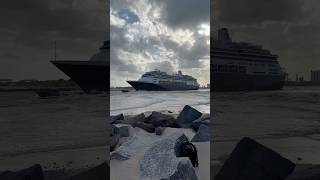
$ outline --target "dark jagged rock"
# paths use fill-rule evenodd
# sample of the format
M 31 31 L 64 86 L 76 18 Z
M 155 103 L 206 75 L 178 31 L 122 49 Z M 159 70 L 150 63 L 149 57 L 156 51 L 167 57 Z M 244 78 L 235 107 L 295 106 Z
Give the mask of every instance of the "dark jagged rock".
M 282 157 L 277 153 L 260 144 L 249 138 L 244 138 L 238 143 L 236 147 L 233 151 L 230 156 L 226 161 L 222 168 L 218 173 L 215 178 L 215 180 L 229 180 L 233 179 L 240 180 L 283 180 L 294 170 L 295 166 L 292 162 Z
M 42 169 L 40 165 L 38 164 L 33 166 L 32 166 L 28 168 L 13 172 L 11 171 L 7 171 L 0 174 L 0 179 L 3 180 L 44 180 L 44 177 Z
M 124 115 L 122 114 L 117 114 L 119 115 L 112 116 L 110 117 L 111 121 L 111 124 L 117 124 L 121 123 L 124 119 Z
M 104 163 L 100 164 L 100 165 L 88 170 L 88 171 L 80 173 L 76 175 L 66 179 L 67 180 L 105 180 L 109 178 L 109 167 L 105 161 Z
M 195 135 L 194 136 L 192 140 L 190 141 L 195 142 L 203 142 L 210 141 L 210 130 L 209 126 L 205 125 L 202 124 Z
M 159 127 L 155 128 L 155 131 L 156 135 L 162 135 L 162 134 L 165 129 L 165 127 Z
M 144 122 L 146 121 L 146 117 L 145 117 L 144 113 L 140 113 L 142 114 L 139 114 L 135 116 L 131 116 L 125 117 L 126 118 L 122 121 L 120 122 L 123 124 L 128 124 L 132 125 L 138 122 Z
M 197 131 L 198 131 L 198 130 L 200 126 L 200 125 L 204 124 L 202 125 L 206 125 L 210 127 L 210 114 L 203 114 L 201 117 L 191 123 L 193 124 L 191 125 L 194 130 Z
M 202 113 L 200 112 L 188 105 L 186 105 L 180 113 L 178 117 L 177 118 L 177 122 L 178 126 L 185 128 L 189 128 L 191 126 L 192 122 L 196 120 L 202 116 Z
M 111 125 L 110 141 L 110 151 L 113 151 L 117 145 L 119 141 L 120 135 L 120 133 L 118 132 L 120 132 L 119 128 L 114 125 Z
M 152 124 L 153 124 L 154 127 L 176 127 L 176 122 L 175 118 L 170 115 L 164 114 L 159 112 L 153 111 L 151 115 L 148 118 L 148 122 Z
M 132 127 L 138 127 L 150 133 L 154 133 L 155 132 L 155 128 L 152 124 L 148 124 L 143 122 L 139 122 L 139 121 L 137 122 L 133 124 L 132 123 Z
M 130 135 L 129 131 L 129 127 L 127 126 L 123 126 L 119 127 L 119 130 L 120 138 L 123 137 L 129 137 Z

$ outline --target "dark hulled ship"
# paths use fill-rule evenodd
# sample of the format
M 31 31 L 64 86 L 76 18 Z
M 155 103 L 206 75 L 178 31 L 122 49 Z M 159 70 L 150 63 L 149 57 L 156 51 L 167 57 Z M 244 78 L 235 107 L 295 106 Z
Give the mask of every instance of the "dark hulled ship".
M 75 83 L 79 85 L 80 88 L 86 92 L 99 91 L 107 91 L 109 87 L 108 88 L 109 82 L 109 64 L 110 42 L 106 40 L 103 45 L 100 47 L 100 51 L 92 56 L 89 61 L 66 61 L 62 60 L 56 61 L 51 61 L 52 63 L 72 79 Z
M 278 62 L 278 56 L 264 49 L 260 46 L 241 42 L 233 42 L 228 33 L 226 27 L 218 30 L 218 38 L 211 40 L 213 40 L 211 48 L 211 89 L 215 91 L 228 91 L 251 90 L 272 90 L 281 89 L 284 84 L 284 73 Z
M 156 91 L 163 91 L 184 90 L 195 90 L 199 89 L 199 85 L 196 79 L 191 76 L 187 75 L 183 75 L 181 71 L 180 70 L 177 74 L 171 75 L 167 74 L 166 72 L 162 72 L 158 70 L 153 70 L 155 71 L 147 72 L 141 76 L 141 78 L 137 81 L 127 81 L 133 88 L 137 90 Z

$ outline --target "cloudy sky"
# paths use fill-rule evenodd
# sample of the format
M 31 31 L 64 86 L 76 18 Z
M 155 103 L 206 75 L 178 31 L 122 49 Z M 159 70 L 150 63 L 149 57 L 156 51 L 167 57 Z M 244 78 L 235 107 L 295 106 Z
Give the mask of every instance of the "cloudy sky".
M 110 17 L 111 63 L 111 86 L 128 86 L 125 80 L 137 80 L 144 72 L 158 69 L 171 74 L 181 70 L 184 74 L 188 74 L 195 77 L 202 86 L 209 82 L 209 66 L 210 62 L 209 58 L 210 20 L 210 0 L 115 0 L 111 0 Z
M 214 30 L 218 27 L 228 27 L 234 39 L 238 41 L 247 41 L 263 45 L 266 48 L 279 55 L 279 60 L 281 64 L 287 71 L 292 79 L 295 79 L 295 74 L 304 75 L 305 79 L 310 79 L 310 69 L 320 69 L 320 0 L 214 0 L 212 12 L 216 24 L 210 29 Z
M 63 59 L 76 59 L 87 60 L 92 54 L 96 52 L 105 39 L 109 39 L 109 16 L 107 0 L 0 0 L 0 78 L 9 78 L 17 80 L 22 79 L 49 79 L 68 78 L 49 62 L 53 56 L 53 43 L 56 39 L 58 50 L 58 58 Z
M 107 0 L 0 0 L 0 78 L 25 79 L 25 78 L 46 79 L 66 78 L 66 76 L 53 66 L 49 61 L 53 55 L 53 41 L 56 40 L 58 45 L 58 59 L 88 59 L 97 49 L 105 39 L 109 39 L 109 9 Z M 145 70 L 157 68 L 170 72 L 179 69 L 198 78 L 201 83 L 208 81 L 207 54 L 207 27 L 209 9 L 208 0 L 112 0 L 111 16 L 112 56 L 112 80 L 119 84 L 128 78 L 133 79 L 138 78 Z M 280 62 L 294 78 L 296 72 L 308 78 L 310 69 L 320 69 L 320 9 L 320 1 L 314 0 L 214 0 L 211 12 L 217 23 L 212 29 L 218 26 L 230 28 L 233 38 L 239 41 L 247 41 L 260 44 L 278 54 Z

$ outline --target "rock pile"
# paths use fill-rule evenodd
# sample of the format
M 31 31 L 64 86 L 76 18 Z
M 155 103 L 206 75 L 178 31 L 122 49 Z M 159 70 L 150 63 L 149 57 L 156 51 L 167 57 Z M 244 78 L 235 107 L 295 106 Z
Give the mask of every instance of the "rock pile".
M 167 114 L 155 111 L 151 112 L 150 116 L 146 117 L 144 113 L 138 115 L 132 116 L 125 116 L 121 114 L 115 116 L 111 116 L 112 131 L 111 136 L 110 150 L 113 151 L 119 141 L 119 137 L 128 137 L 129 135 L 127 127 L 120 127 L 124 129 L 117 128 L 117 125 L 121 124 L 125 124 L 133 127 L 133 128 L 137 127 L 142 129 L 150 133 L 155 133 L 156 135 L 160 135 L 164 132 L 166 127 L 177 128 L 192 128 L 197 134 L 193 142 L 201 142 L 210 141 L 210 133 L 209 129 L 210 123 L 210 114 L 203 114 L 197 110 L 188 105 L 187 104 L 179 114 L 177 118 L 170 114 Z M 202 127 L 200 130 L 200 125 Z
M 151 112 L 149 116 L 147 116 L 143 113 L 135 116 L 125 116 L 121 114 L 115 116 L 111 116 L 112 131 L 111 138 L 112 145 L 110 157 L 110 160 L 125 161 L 130 159 L 140 153 L 140 179 L 161 179 L 165 180 L 184 179 L 194 180 L 198 179 L 193 165 L 188 157 L 180 157 L 180 144 L 183 142 L 189 142 L 189 139 L 179 129 L 189 129 L 188 132 L 194 131 L 195 135 L 194 135 L 191 142 L 210 142 L 210 133 L 209 129 L 210 121 L 210 115 L 206 114 L 203 114 L 190 106 L 186 105 L 176 118 L 174 115 L 155 111 Z M 178 133 L 168 134 L 166 130 L 176 128 Z M 138 130 L 131 134 L 130 134 L 129 128 L 134 128 Z M 126 137 L 124 141 L 122 141 L 122 137 Z

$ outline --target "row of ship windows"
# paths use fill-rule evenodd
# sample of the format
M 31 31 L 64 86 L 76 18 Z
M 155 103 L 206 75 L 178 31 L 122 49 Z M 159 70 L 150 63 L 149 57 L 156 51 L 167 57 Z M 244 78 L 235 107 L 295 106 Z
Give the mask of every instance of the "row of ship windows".
M 246 73 L 246 68 L 245 66 L 231 65 L 220 65 L 214 64 L 213 67 L 213 71 L 216 72 L 230 72 L 234 73 L 237 72 L 242 73 Z M 278 70 L 273 68 L 271 69 L 272 68 L 268 69 L 270 75 L 271 74 L 279 74 Z M 265 74 L 267 72 L 252 72 L 256 74 L 261 74 L 261 73 Z
M 263 63 L 253 63 L 241 62 L 237 64 L 241 65 L 245 65 L 254 66 L 264 67 L 267 65 Z M 268 67 L 277 67 L 277 65 L 275 64 L 268 64 Z
M 246 70 L 245 66 L 231 65 L 220 65 L 214 64 L 213 67 L 213 71 L 216 72 L 236 72 L 245 73 L 246 71 Z

